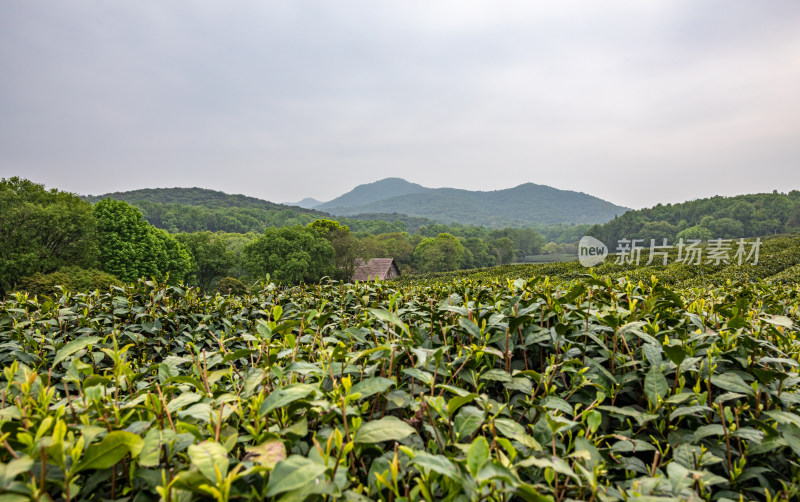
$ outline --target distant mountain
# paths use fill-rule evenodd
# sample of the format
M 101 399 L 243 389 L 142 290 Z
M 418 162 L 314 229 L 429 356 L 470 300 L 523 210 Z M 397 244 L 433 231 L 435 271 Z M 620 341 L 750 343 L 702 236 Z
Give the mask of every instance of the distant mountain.
M 328 202 L 314 205 L 313 209 L 305 208 L 315 199 L 305 199 L 294 205 L 279 204 L 253 197 L 200 188 L 153 188 L 83 197 L 93 203 L 106 198 L 124 200 L 139 208 L 150 223 L 171 232 L 190 232 L 204 230 L 234 232 L 262 232 L 266 227 L 302 224 L 321 218 L 347 219 L 354 232 L 374 227 L 369 221 L 382 220 L 391 223 L 403 222 L 406 228 L 412 230 L 431 221 L 498 228 L 507 227 L 526 227 L 554 224 L 604 223 L 628 210 L 587 194 L 528 183 L 509 189 L 483 192 L 448 188 L 429 188 L 398 178 L 389 178 L 372 183 L 358 186 L 349 192 Z
M 285 202 L 284 205 L 295 206 L 300 207 L 308 209 L 312 209 L 322 204 L 322 201 L 309 197 L 308 197 L 296 202 Z
M 473 191 L 450 188 L 429 188 L 397 178 L 388 178 L 374 183 L 361 185 L 341 196 L 314 208 L 338 215 L 346 216 L 368 213 L 399 213 L 417 217 L 434 219 L 443 223 L 456 223 L 478 225 L 497 228 L 506 226 L 523 227 L 535 224 L 582 223 L 604 223 L 629 210 L 585 193 L 555 189 L 548 186 L 528 183 L 512 188 L 493 191 Z
M 386 178 L 372 183 L 360 185 L 343 195 L 315 207 L 315 209 L 326 211 L 367 205 L 379 202 L 392 197 L 413 194 L 424 193 L 432 189 L 398 178 Z M 371 210 L 352 212 L 348 211 L 347 214 L 366 213 L 390 213 L 396 211 Z

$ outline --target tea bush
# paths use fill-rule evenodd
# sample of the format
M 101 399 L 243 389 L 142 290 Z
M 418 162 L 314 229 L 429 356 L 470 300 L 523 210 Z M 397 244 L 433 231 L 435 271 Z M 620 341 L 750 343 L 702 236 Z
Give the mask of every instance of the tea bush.
M 0 438 L 0 489 L 4 500 L 323 500 L 662 500 L 795 500 L 800 490 L 800 384 L 797 325 L 800 288 L 794 284 L 731 281 L 719 286 L 674 288 L 653 277 L 641 282 L 583 274 L 576 280 L 477 278 L 422 284 L 367 283 L 351 285 L 329 283 L 282 289 L 270 284 L 243 296 L 203 295 L 194 290 L 149 281 L 90 293 L 70 293 L 42 301 L 22 293 L 0 304 Z
M 62 288 L 74 291 L 87 291 L 97 289 L 104 291 L 108 290 L 111 286 L 122 286 L 122 282 L 112 275 L 99 270 L 74 267 L 63 267 L 55 272 L 47 274 L 37 273 L 30 276 L 21 278 L 18 282 L 15 289 L 39 296 L 52 296 L 62 294 Z

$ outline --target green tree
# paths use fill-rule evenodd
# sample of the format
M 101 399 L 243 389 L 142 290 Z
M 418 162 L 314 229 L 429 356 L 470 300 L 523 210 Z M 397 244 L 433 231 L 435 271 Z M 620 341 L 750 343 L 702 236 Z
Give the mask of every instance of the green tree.
M 737 221 L 736 219 L 725 217 L 727 218 L 721 218 L 714 220 L 708 224 L 708 228 L 714 238 L 738 238 L 744 236 L 744 226 L 741 221 Z
M 406 232 L 392 232 L 379 235 L 378 238 L 384 245 L 386 250 L 384 257 L 393 257 L 399 264 L 406 265 L 410 263 L 413 255 L 414 247 L 411 242 L 411 236 Z
M 645 223 L 639 232 L 634 235 L 634 238 L 643 239 L 646 246 L 649 245 L 651 239 L 655 240 L 659 246 L 663 239 L 667 239 L 670 243 L 674 240 L 678 232 L 678 227 L 666 221 L 655 221 Z
M 263 235 L 246 246 L 243 251 L 244 264 L 249 273 L 256 277 L 262 277 L 268 274 L 276 280 L 290 283 L 315 282 L 325 276 L 333 276 L 337 270 L 334 264 L 335 251 L 331 243 L 311 228 L 300 226 L 267 228 Z
M 494 265 L 496 261 L 495 257 L 490 252 L 489 247 L 484 240 L 477 237 L 469 237 L 462 242 L 465 248 L 469 253 L 470 262 L 465 265 L 469 268 L 479 268 L 488 267 Z
M 738 201 L 731 207 L 730 212 L 731 217 L 739 221 L 747 228 L 754 216 L 756 211 L 755 207 L 751 203 L 744 201 Z
M 67 266 L 59 269 L 58 271 L 46 274 L 38 273 L 19 279 L 14 289 L 20 291 L 24 291 L 34 295 L 42 296 L 43 295 L 60 297 L 62 290 L 58 289 L 59 285 L 63 290 L 83 292 L 94 290 L 107 291 L 112 286 L 122 286 L 122 282 L 115 277 L 99 270 L 81 268 L 74 266 Z
M 489 235 L 493 240 L 505 237 L 509 238 L 513 243 L 515 249 L 521 251 L 521 255 L 539 254 L 542 248 L 546 243 L 546 239 L 532 228 L 506 228 L 492 231 Z
M 701 225 L 696 225 L 691 227 L 690 227 L 683 230 L 677 234 L 677 239 L 682 239 L 686 240 L 691 239 L 708 240 L 714 237 L 711 232 L 708 228 Z
M 545 254 L 555 254 L 559 252 L 558 244 L 554 242 L 548 242 L 542 249 L 542 253 Z
M 503 237 L 498 239 L 494 239 L 488 243 L 489 249 L 492 255 L 495 257 L 497 266 L 509 263 L 513 261 L 515 254 L 515 247 L 513 241 L 507 237 Z
M 349 228 L 340 224 L 336 221 L 324 219 L 318 219 L 308 225 L 308 227 L 315 231 L 330 242 L 334 249 L 335 254 L 334 263 L 336 270 L 334 275 L 337 279 L 348 280 L 353 277 L 357 264 L 364 256 L 364 247 L 361 242 L 351 235 Z
M 368 235 L 360 239 L 363 248 L 364 258 L 366 260 L 373 258 L 377 258 L 390 256 L 387 250 L 386 243 L 379 238 L 379 236 L 373 235 Z
M 194 266 L 194 262 L 193 257 L 187 249 L 171 235 L 165 231 L 151 226 L 152 230 L 163 247 L 165 251 L 165 255 L 158 255 L 164 257 L 164 260 L 158 263 L 159 277 L 169 277 L 169 282 L 172 284 L 188 279 Z
M 414 260 L 420 270 L 426 272 L 452 271 L 461 268 L 465 255 L 465 248 L 457 238 L 447 233 L 440 233 L 436 238 L 425 238 L 418 244 L 414 252 Z
M 218 281 L 216 287 L 217 292 L 224 295 L 232 294 L 237 295 L 245 294 L 247 291 L 247 287 L 239 279 L 232 277 L 224 277 Z
M 141 277 L 154 277 L 161 280 L 169 275 L 170 282 L 174 283 L 180 281 L 192 270 L 192 257 L 185 247 L 164 231 L 157 229 L 142 219 L 142 215 L 137 209 L 122 201 L 106 199 L 95 204 L 93 209 L 97 223 L 99 250 L 99 259 L 102 269 L 127 282 L 132 282 Z
M 204 291 L 210 291 L 214 280 L 226 275 L 235 262 L 235 255 L 228 247 L 226 240 L 220 235 L 206 231 L 200 232 L 179 234 L 175 235 L 176 240 L 182 243 L 191 253 L 194 259 L 193 275 L 199 287 Z
M 46 190 L 44 186 L 18 177 L 0 180 L 0 295 L 4 295 L 19 278 L 39 273 L 47 274 L 69 265 L 89 267 L 96 262 L 95 225 L 91 205 L 83 201 L 76 195 L 56 190 Z

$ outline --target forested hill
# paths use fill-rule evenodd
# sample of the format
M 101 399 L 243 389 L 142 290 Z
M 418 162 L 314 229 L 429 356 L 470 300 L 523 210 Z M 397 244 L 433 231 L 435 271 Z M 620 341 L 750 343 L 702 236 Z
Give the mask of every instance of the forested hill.
M 106 198 L 118 200 L 123 200 L 131 204 L 143 201 L 166 204 L 176 204 L 214 208 L 228 208 L 232 207 L 245 208 L 278 209 L 284 209 L 297 208 L 297 206 L 292 206 L 270 202 L 262 199 L 238 194 L 229 194 L 219 191 L 194 187 L 192 188 L 150 188 L 121 192 L 115 192 L 97 196 L 87 196 L 83 198 L 93 203 Z M 317 211 L 303 209 L 319 214 L 324 214 Z
M 672 242 L 679 238 L 690 239 L 725 239 L 760 236 L 800 231 L 800 191 L 794 190 L 786 194 L 777 192 L 726 197 L 719 196 L 666 205 L 659 204 L 652 208 L 630 211 L 602 225 L 596 225 L 587 232 L 613 248 L 620 239 L 644 239 L 647 244 L 650 239 L 657 239 L 659 243 L 665 238 Z
M 629 210 L 585 193 L 557 189 L 547 186 L 528 183 L 512 188 L 493 191 L 473 191 L 450 188 L 428 188 L 397 178 L 389 178 L 377 182 L 360 186 L 338 198 L 316 207 L 336 215 L 355 215 L 365 213 L 399 213 L 417 217 L 430 218 L 446 224 L 454 223 L 486 226 L 491 228 L 510 227 L 529 227 L 537 224 L 582 223 L 603 223 Z
M 125 201 L 139 209 L 150 224 L 174 233 L 178 232 L 219 231 L 236 233 L 263 232 L 266 228 L 308 224 L 319 218 L 335 219 L 349 226 L 354 232 L 383 233 L 402 231 L 416 232 L 421 226 L 435 224 L 435 220 L 411 217 L 400 214 L 367 214 L 346 218 L 333 216 L 325 212 L 301 207 L 275 203 L 242 195 L 233 195 L 218 191 L 199 188 L 154 188 L 112 193 L 96 196 L 84 196 L 85 200 L 94 203 L 107 198 Z
M 434 189 L 424 187 L 418 184 L 412 183 L 400 178 L 387 178 L 371 183 L 359 185 L 352 190 L 330 201 L 314 206 L 316 209 L 324 210 L 362 206 L 368 204 L 374 204 L 387 199 L 400 196 L 428 192 Z M 382 210 L 380 211 L 359 211 L 363 213 L 378 212 L 387 212 Z
M 233 195 L 218 191 L 200 188 L 152 188 L 83 197 L 93 203 L 106 198 L 126 201 L 140 209 L 149 223 L 170 232 L 222 231 L 239 233 L 254 232 L 263 232 L 265 228 L 308 223 L 317 219 L 331 217 L 327 213 L 295 206 L 289 206 L 242 195 Z

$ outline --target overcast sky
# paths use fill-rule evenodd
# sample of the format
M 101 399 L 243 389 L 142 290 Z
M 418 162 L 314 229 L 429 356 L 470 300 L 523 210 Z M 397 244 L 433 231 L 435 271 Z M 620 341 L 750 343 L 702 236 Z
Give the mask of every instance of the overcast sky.
M 23 176 L 50 186 L 87 195 L 149 187 L 199 186 L 281 202 L 311 196 L 325 201 L 364 183 L 395 175 L 426 186 L 492 190 L 531 182 L 589 193 L 622 205 L 640 207 L 707 196 L 800 189 L 800 1 L 795 0 L 455 1 L 198 1 L 135 0 L 126 2 L 25 0 L 0 2 L 0 177 Z

